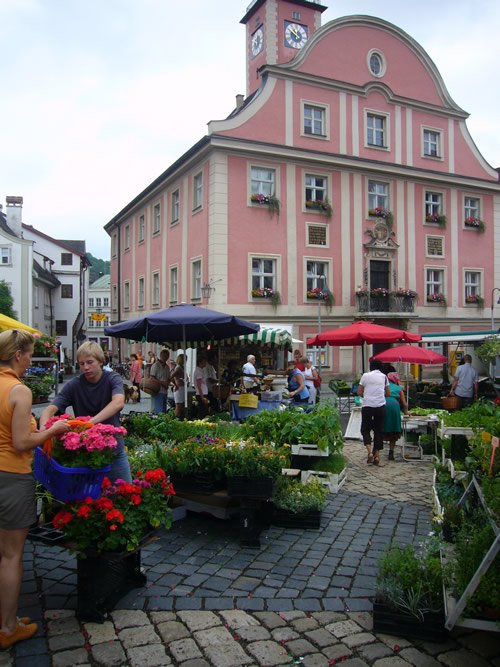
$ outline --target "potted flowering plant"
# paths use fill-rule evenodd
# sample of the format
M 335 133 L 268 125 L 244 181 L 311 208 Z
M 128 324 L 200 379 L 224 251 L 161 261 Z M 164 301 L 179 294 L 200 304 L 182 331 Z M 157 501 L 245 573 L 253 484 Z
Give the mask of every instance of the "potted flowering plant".
M 254 441 L 250 440 L 230 447 L 227 454 L 226 467 L 226 473 L 228 481 L 228 495 L 244 497 L 262 497 L 266 498 L 271 496 L 274 481 L 281 475 L 282 468 L 288 466 L 289 459 L 282 450 L 275 448 L 271 445 L 260 445 Z
M 407 288 L 398 288 L 398 289 L 392 292 L 391 291 L 391 296 L 397 297 L 401 297 L 414 299 L 418 297 L 418 296 L 417 292 Z
M 480 232 L 485 232 L 485 224 L 479 217 L 473 216 L 469 216 L 464 219 L 464 224 L 466 227 L 474 229 Z
M 377 288 L 372 288 L 370 291 L 370 297 L 375 298 L 380 297 L 384 298 L 389 296 L 389 290 L 386 288 L 381 287 Z
M 33 355 L 35 357 L 56 357 L 58 353 L 58 348 L 56 343 L 56 339 L 51 337 L 44 334 L 41 335 L 35 334 L 34 352 Z
M 226 440 L 205 434 L 200 436 L 194 436 L 173 446 L 164 449 L 162 459 L 162 467 L 169 471 L 171 480 L 177 491 L 200 493 L 211 493 L 225 488 L 225 467 L 227 456 Z
M 49 428 L 55 421 L 66 418 L 70 430 L 59 437 L 47 442 L 44 448 L 62 467 L 86 467 L 98 469 L 111 463 L 114 458 L 117 445 L 116 437 L 123 436 L 127 433 L 125 428 L 102 423 L 93 424 L 88 416 L 72 418 L 68 413 L 48 420 L 45 428 Z
M 426 298 L 427 302 L 431 303 L 435 303 L 446 304 L 446 298 L 444 294 L 440 293 L 431 293 L 433 294 L 428 294 Z
M 443 227 L 446 225 L 447 221 L 446 216 L 438 213 L 434 213 L 430 214 L 426 214 L 425 218 L 426 222 L 430 223 L 434 223 L 438 225 Z
M 393 215 L 391 211 L 383 207 L 377 207 L 373 209 L 369 209 L 368 214 L 371 217 L 375 217 L 380 218 L 385 220 L 388 225 L 392 225 L 393 221 Z
M 22 381 L 31 390 L 34 401 L 39 401 L 43 398 L 47 399 L 51 392 L 54 384 L 54 379 L 52 373 L 46 369 L 41 367 L 32 367 L 27 370 L 25 375 L 23 376 Z
M 310 210 L 315 210 L 319 212 L 324 214 L 325 216 L 329 218 L 332 216 L 333 210 L 331 203 L 328 199 L 323 200 L 306 200 L 305 207 Z
M 369 296 L 370 292 L 371 291 L 367 288 L 366 287 L 364 288 L 359 287 L 356 291 L 356 296 L 359 297 L 365 297 Z
M 320 528 L 321 512 L 327 500 L 328 490 L 318 479 L 312 479 L 306 485 L 286 477 L 281 477 L 277 483 L 273 495 L 274 510 L 272 524 L 287 528 Z
M 272 195 L 266 195 L 259 193 L 253 193 L 250 198 L 251 203 L 268 207 L 270 214 L 273 215 L 274 213 L 279 214 L 280 208 L 280 201 L 276 196 Z
M 279 291 L 275 290 L 271 288 L 264 287 L 262 288 L 255 288 L 251 290 L 251 294 L 252 298 L 260 298 L 269 299 L 271 303 L 275 306 L 279 305 L 281 302 L 281 297 Z
M 171 511 L 167 502 L 169 497 L 175 494 L 173 487 L 168 481 L 166 473 L 161 469 L 138 473 L 132 484 L 119 479 L 113 485 L 108 478 L 104 478 L 102 485 L 102 496 L 97 499 L 87 498 L 82 501 L 66 503 L 63 509 L 53 518 L 53 527 L 62 531 L 69 541 L 75 545 L 77 551 L 82 552 L 90 550 L 100 553 L 104 552 L 127 551 L 131 552 L 139 546 L 141 540 L 149 529 L 156 529 L 162 526 L 169 528 L 171 524 Z

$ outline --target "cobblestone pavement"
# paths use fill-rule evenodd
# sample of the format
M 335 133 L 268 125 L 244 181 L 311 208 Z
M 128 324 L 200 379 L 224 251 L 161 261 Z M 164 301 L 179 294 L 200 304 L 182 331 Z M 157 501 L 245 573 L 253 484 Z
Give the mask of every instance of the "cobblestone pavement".
M 0 651 L 0 667 L 69 667 L 73 665 L 151 667 L 169 665 L 188 667 L 258 667 L 301 664 L 305 667 L 324 667 L 340 663 L 348 667 L 401 667 L 408 664 L 417 667 L 500 667 L 499 634 L 455 629 L 443 644 L 414 642 L 373 632 L 372 607 L 378 559 L 392 539 L 400 544 L 415 543 L 425 538 L 431 529 L 430 500 L 432 465 L 387 460 L 385 452 L 379 467 L 367 466 L 365 450 L 360 442 L 350 441 L 344 448 L 350 462 L 347 484 L 337 495 L 331 495 L 318 530 L 292 530 L 270 527 L 262 532 L 260 550 L 240 546 L 237 519 L 224 521 L 192 514 L 174 524 L 170 531 L 142 550 L 142 565 L 147 575 L 147 585 L 125 594 L 103 624 L 80 623 L 76 617 L 76 560 L 66 549 L 28 542 L 25 555 L 25 571 L 19 611 L 40 623 L 38 635 L 9 651 Z

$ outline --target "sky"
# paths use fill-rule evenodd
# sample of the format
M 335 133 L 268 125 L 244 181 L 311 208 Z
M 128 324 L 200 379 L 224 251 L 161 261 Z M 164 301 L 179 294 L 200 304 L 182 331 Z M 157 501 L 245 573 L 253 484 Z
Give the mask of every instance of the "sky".
M 23 221 L 57 239 L 86 239 L 87 250 L 100 259 L 109 259 L 110 243 L 103 226 L 154 179 L 204 135 L 209 121 L 224 118 L 235 108 L 235 95 L 245 92 L 245 28 L 239 22 L 251 0 L 6 0 L 0 0 L 1 49 L 0 66 L 0 202 L 5 206 L 6 195 L 24 196 Z M 348 14 L 376 15 L 403 29 L 427 51 L 439 70 L 454 101 L 469 113 L 468 128 L 479 150 L 493 167 L 500 167 L 500 135 L 498 131 L 500 39 L 500 2 L 496 0 L 333 0 L 322 2 L 330 8 L 323 13 L 322 24 Z

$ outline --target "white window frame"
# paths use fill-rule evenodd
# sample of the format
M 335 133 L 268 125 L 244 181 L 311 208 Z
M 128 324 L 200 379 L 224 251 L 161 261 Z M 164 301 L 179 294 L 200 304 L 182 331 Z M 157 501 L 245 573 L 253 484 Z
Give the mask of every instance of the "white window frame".
M 138 225 L 138 242 L 139 244 L 144 242 L 145 240 L 145 216 L 146 215 L 142 214 L 139 216 Z
M 390 150 L 390 115 L 387 113 L 370 109 L 364 109 L 365 119 L 365 148 L 388 151 Z M 381 134 L 382 139 L 382 143 L 370 143 L 369 138 L 370 132 L 372 133 Z M 373 127 L 373 126 L 375 120 L 382 120 L 382 128 Z
M 253 164 L 249 165 L 249 187 L 250 195 L 257 194 L 261 194 L 267 196 L 273 196 L 277 197 L 277 191 L 278 173 L 276 167 Z M 270 178 L 266 178 L 266 172 L 268 172 Z
M 169 303 L 178 303 L 178 266 L 176 265 L 169 268 Z
M 281 267 L 280 256 L 278 255 L 262 253 L 253 253 L 248 256 L 249 293 L 251 294 L 252 289 L 270 288 L 274 291 L 279 291 Z M 261 271 L 254 273 L 253 268 L 253 261 L 255 260 L 261 262 Z M 272 271 L 270 272 L 263 270 L 265 269 L 264 262 L 267 261 L 272 261 Z M 259 278 L 259 281 L 254 281 L 254 277 Z
M 466 303 L 466 298 L 469 296 L 476 296 L 484 298 L 483 291 L 483 271 L 480 269 L 467 267 L 463 269 L 463 295 L 464 303 L 468 306 L 477 304 L 470 304 Z M 475 275 L 477 281 L 473 279 Z
M 463 210 L 464 220 L 469 217 L 476 217 L 481 219 L 481 206 L 482 202 L 480 197 L 465 194 L 463 197 Z M 475 206 L 471 204 L 472 201 L 476 202 Z
M 436 128 L 426 126 L 422 126 L 421 131 L 422 132 L 421 137 L 421 156 L 424 158 L 429 158 L 435 160 L 443 160 L 443 130 Z M 436 152 L 432 153 L 432 146 L 435 146 Z M 432 137 L 429 135 L 435 135 Z
M 425 273 L 425 301 L 426 305 L 433 305 L 432 302 L 428 302 L 426 297 L 431 294 L 443 293 L 446 297 L 446 285 L 445 287 L 446 273 L 444 267 L 429 266 L 424 267 Z M 434 289 L 434 291 L 430 291 L 429 286 L 439 285 L 439 289 Z M 430 276 L 429 272 L 433 272 L 435 274 L 439 274 L 440 278 L 439 280 L 435 280 L 437 275 Z
M 130 225 L 126 223 L 124 230 L 124 250 L 129 252 L 130 248 Z
M 305 278 L 304 283 L 304 300 L 306 300 L 308 291 L 318 288 L 318 287 L 324 290 L 331 290 L 330 285 L 330 277 L 332 273 L 331 261 L 329 259 L 320 257 L 303 257 L 304 266 L 303 269 Z M 321 263 L 323 265 L 323 269 L 321 273 L 320 265 Z M 322 275 L 326 276 L 324 280 L 319 277 Z
M 306 247 L 317 248 L 330 248 L 330 242 L 329 235 L 330 225 L 326 223 L 316 222 L 306 222 Z M 309 242 L 309 227 L 321 227 L 325 229 L 325 245 L 319 244 L 313 244 Z
M 153 307 L 158 307 L 160 303 L 160 276 L 159 272 L 155 272 L 152 274 L 151 289 L 151 302 Z
M 444 258 L 446 253 L 445 242 L 446 238 L 444 236 L 433 234 L 425 234 L 425 243 L 426 257 L 434 259 L 438 258 L 440 259 Z M 443 252 L 442 255 L 437 255 L 429 254 L 428 249 L 428 240 L 434 238 L 441 239 Z
M 368 210 L 373 210 L 379 207 L 390 210 L 390 183 L 373 179 L 368 179 L 367 186 Z
M 442 192 L 433 190 L 424 190 L 424 223 L 433 225 L 437 223 L 435 223 L 426 221 L 427 215 L 444 215 L 443 205 L 444 201 L 444 196 Z
M 371 49 L 367 54 L 367 58 L 366 60 L 368 69 L 371 75 L 377 78 L 381 78 L 385 75 L 386 71 L 386 62 L 384 56 L 379 49 Z M 371 60 L 373 56 L 377 57 L 380 63 L 381 67 L 380 72 L 376 73 L 372 70 Z
M 88 307 L 90 308 L 94 308 L 94 297 L 89 297 L 88 300 Z
M 171 213 L 171 225 L 177 224 L 180 220 L 180 190 L 181 189 L 177 188 L 171 192 L 171 205 L 170 209 Z
M 313 138 L 327 141 L 330 137 L 330 106 L 326 104 L 305 100 L 301 100 L 301 136 L 309 138 Z M 319 123 L 316 131 L 306 131 L 306 123 L 314 130 L 314 125 Z M 316 118 L 311 117 L 316 114 Z
M 137 307 L 140 309 L 144 309 L 145 305 L 145 278 L 141 276 L 138 278 L 137 301 Z
M 330 368 L 330 346 L 325 344 L 325 345 L 321 347 L 313 346 L 308 346 L 306 352 L 306 356 L 312 363 L 316 368 L 320 367 L 322 370 L 326 368 Z M 316 336 L 317 335 L 317 331 L 303 335 L 305 339 Z M 321 364 L 318 364 L 318 357 L 320 357 Z
M 117 312 L 118 300 L 118 289 L 117 285 L 113 285 L 112 288 L 112 308 L 113 312 Z
M 196 211 L 202 208 L 203 202 L 203 172 L 199 172 L 193 176 L 193 211 Z
M 103 297 L 103 307 L 108 308 L 109 308 L 109 297 Z
M 96 307 L 102 307 L 102 297 L 96 297 L 95 303 L 96 305 Z
M 152 234 L 155 235 L 160 233 L 161 227 L 161 203 L 157 202 L 153 207 L 153 223 Z
M 304 172 L 304 208 L 308 213 L 312 210 L 306 208 L 306 201 L 319 201 L 326 202 L 329 198 L 329 177 L 323 174 Z M 310 190 L 311 197 L 306 196 Z M 317 183 L 322 180 L 324 185 Z
M 6 245 L 8 246 L 2 246 L 0 247 L 0 251 L 1 265 L 3 266 L 7 266 L 12 265 L 12 246 Z
M 131 282 L 128 281 L 124 282 L 123 301 L 123 306 L 124 310 L 130 310 L 130 283 Z
M 198 257 L 191 260 L 191 300 L 201 300 L 202 295 L 201 291 L 202 283 L 202 257 Z

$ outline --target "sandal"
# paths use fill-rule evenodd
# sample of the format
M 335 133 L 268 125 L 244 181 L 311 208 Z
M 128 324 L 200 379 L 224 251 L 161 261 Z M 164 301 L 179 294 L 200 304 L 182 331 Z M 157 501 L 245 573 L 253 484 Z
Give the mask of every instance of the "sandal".
M 373 465 L 379 465 L 380 461 L 379 456 L 378 454 L 373 456 Z
M 375 463 L 374 462 L 374 456 L 371 454 L 369 454 L 367 458 L 367 464 Z

